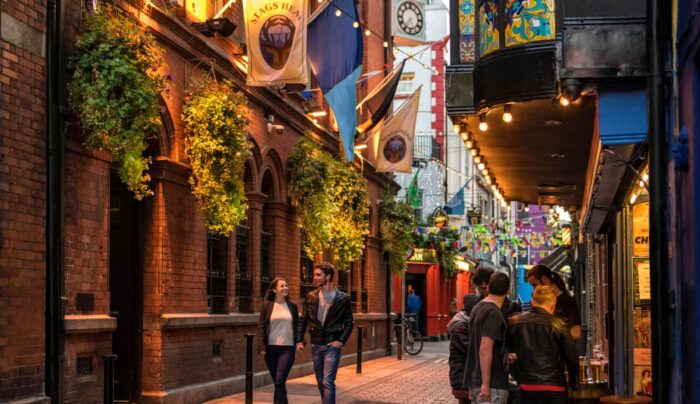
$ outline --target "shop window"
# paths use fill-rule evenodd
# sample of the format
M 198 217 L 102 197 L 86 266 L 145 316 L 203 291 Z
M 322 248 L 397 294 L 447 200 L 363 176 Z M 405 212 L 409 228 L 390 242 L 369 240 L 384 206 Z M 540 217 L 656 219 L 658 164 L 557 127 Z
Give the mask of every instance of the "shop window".
M 261 280 L 260 278 L 261 286 L 261 296 L 264 296 L 268 289 L 272 280 L 271 269 L 270 261 L 272 237 L 272 233 L 264 230 L 261 233 L 261 248 L 260 252 L 261 256 Z
M 365 247 L 361 258 L 359 271 L 360 281 L 360 290 L 361 294 L 360 298 L 361 302 L 361 312 L 366 313 L 368 312 L 368 304 L 367 279 L 367 257 L 368 251 L 367 244 L 367 240 L 365 240 Z
M 337 289 L 345 293 L 350 293 L 351 280 L 352 274 L 352 269 L 348 271 L 336 268 L 336 285 Z M 354 267 L 354 263 L 350 263 L 350 268 Z M 352 295 L 351 298 L 352 301 Z
M 209 235 L 207 243 L 207 291 L 208 313 L 228 313 L 227 302 L 227 287 L 228 273 L 227 269 L 228 255 L 228 238 L 220 236 Z
M 249 231 L 248 227 L 240 224 L 236 229 L 236 293 L 239 303 L 239 307 L 244 311 L 250 307 L 252 295 L 252 279 L 250 271 L 247 264 L 247 258 Z
M 397 88 L 396 95 L 410 95 L 414 92 L 414 88 L 413 84 L 414 82 L 415 74 L 410 72 L 401 74 L 400 81 Z

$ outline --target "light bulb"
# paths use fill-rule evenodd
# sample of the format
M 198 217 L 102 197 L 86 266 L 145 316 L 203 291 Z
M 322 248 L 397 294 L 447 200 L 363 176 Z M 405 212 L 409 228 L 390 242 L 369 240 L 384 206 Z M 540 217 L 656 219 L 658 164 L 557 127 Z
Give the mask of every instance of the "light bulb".
M 465 142 L 465 146 L 466 146 L 468 150 L 472 150 L 474 146 L 474 142 L 471 140 L 469 140 Z
M 480 156 L 475 156 L 474 159 L 474 163 L 477 164 L 481 163 L 482 161 L 482 157 Z
M 458 124 L 454 124 L 452 128 L 454 133 L 459 133 L 460 131 L 460 125 Z
M 489 174 L 485 175 L 485 180 L 487 184 L 491 184 L 492 181 L 489 175 L 487 175 Z
M 354 21 L 353 23 L 353 27 L 355 28 L 359 28 L 360 26 L 359 22 L 358 21 Z
M 480 169 L 482 170 L 480 171 L 483 176 L 488 176 L 488 171 L 485 167 L 484 169 Z
M 497 192 L 497 187 L 495 184 L 491 186 L 491 188 L 494 193 Z
M 525 212 L 529 212 L 529 205 L 527 204 L 526 203 L 523 209 Z
M 502 118 L 504 122 L 508 123 L 512 122 L 513 117 L 511 111 L 511 106 L 508 104 L 507 103 L 504 107 L 504 113 Z
M 480 122 L 479 127 L 480 131 L 484 132 L 488 131 L 488 123 L 484 122 Z
M 338 18 L 339 17 L 342 15 L 342 11 L 340 9 L 336 9 L 335 14 Z
M 388 41 L 384 41 L 383 44 L 384 48 L 388 48 L 389 44 Z
M 471 155 L 474 157 L 478 154 L 478 150 L 473 148 L 470 151 Z
M 468 140 L 468 133 L 466 132 L 462 132 L 460 135 L 462 140 L 465 142 Z
M 570 101 L 566 98 L 562 96 L 561 98 L 560 96 L 560 104 L 565 107 L 570 105 Z
M 485 165 L 482 161 L 480 164 L 479 162 L 477 166 L 478 170 L 484 170 L 485 166 Z
M 638 196 L 639 195 L 635 193 L 635 194 L 632 195 L 630 199 L 630 204 L 634 204 L 636 201 Z
M 365 31 L 365 35 L 369 37 L 371 35 L 371 31 L 370 29 L 366 29 Z

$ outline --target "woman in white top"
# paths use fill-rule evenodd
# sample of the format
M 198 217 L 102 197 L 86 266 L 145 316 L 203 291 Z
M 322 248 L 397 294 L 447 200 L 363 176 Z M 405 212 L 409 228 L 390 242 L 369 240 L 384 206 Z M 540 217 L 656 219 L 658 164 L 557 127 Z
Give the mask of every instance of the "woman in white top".
M 297 307 L 289 298 L 289 288 L 287 283 L 282 277 L 273 279 L 263 301 L 259 319 L 257 336 L 258 340 L 258 352 L 265 357 L 265 361 L 272 377 L 275 386 L 274 399 L 274 404 L 287 404 L 286 381 L 295 359 L 295 343 L 299 316 Z

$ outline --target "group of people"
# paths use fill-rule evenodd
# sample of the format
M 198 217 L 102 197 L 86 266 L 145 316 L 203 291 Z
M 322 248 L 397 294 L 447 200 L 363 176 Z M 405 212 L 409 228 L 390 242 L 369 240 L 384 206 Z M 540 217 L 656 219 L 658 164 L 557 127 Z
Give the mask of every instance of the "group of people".
M 304 337 L 308 328 L 310 337 L 312 361 L 319 391 L 323 404 L 335 404 L 335 380 L 340 360 L 340 351 L 352 332 L 354 322 L 349 295 L 335 288 L 333 282 L 335 271 L 333 265 L 326 263 L 314 265 L 313 281 L 315 290 L 307 295 L 300 313 L 296 304 L 289 299 L 289 287 L 285 279 L 279 277 L 272 280 L 262 305 L 258 322 L 257 343 L 259 353 L 263 355 L 274 384 L 274 404 L 288 404 L 286 381 L 295 360 L 295 352 L 304 350 L 306 345 Z
M 577 304 L 568 292 L 562 279 L 544 265 L 535 265 L 527 274 L 528 282 L 534 287 L 531 310 L 523 313 L 520 304 L 509 300 L 510 280 L 507 274 L 485 267 L 479 267 L 472 278 L 478 293 L 464 296 L 464 308 L 454 316 L 448 325 L 450 336 L 450 381 L 454 395 L 462 403 L 482 403 L 505 404 L 519 396 L 519 402 L 526 404 L 555 404 L 568 402 L 568 389 L 579 389 L 579 374 L 578 358 L 575 341 L 581 337 L 581 321 Z M 511 376 L 518 384 L 510 383 Z

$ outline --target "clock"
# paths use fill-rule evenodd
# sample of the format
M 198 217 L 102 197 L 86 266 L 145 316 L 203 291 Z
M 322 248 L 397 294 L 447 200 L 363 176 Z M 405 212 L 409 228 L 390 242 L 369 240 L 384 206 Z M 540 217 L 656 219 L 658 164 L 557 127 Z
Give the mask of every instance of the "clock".
M 405 1 L 398 6 L 397 14 L 398 25 L 405 34 L 416 36 L 423 30 L 424 22 L 423 13 L 419 5 L 411 1 Z

